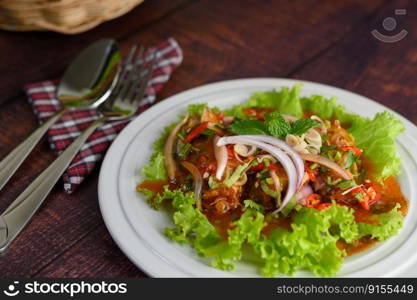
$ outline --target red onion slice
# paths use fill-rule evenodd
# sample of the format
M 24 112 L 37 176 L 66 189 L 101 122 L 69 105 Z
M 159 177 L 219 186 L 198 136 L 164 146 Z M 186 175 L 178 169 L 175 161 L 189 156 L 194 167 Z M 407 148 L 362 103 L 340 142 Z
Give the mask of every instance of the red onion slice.
M 289 115 L 285 114 L 282 114 L 282 116 L 285 120 L 289 122 L 293 122 L 299 119 L 299 118 Z
M 188 120 L 188 116 L 186 116 L 183 120 L 176 125 L 168 137 L 164 147 L 164 151 L 165 165 L 167 170 L 168 176 L 171 181 L 175 179 L 175 175 L 176 167 L 172 152 L 174 143 L 176 137 L 178 132 L 181 128 Z
M 257 135 L 243 135 L 239 137 L 241 137 L 253 139 L 270 144 L 279 148 L 284 151 L 289 155 L 292 160 L 297 171 L 297 188 L 301 188 L 302 181 L 304 174 L 304 163 L 300 155 L 290 146 L 285 142 L 276 138 L 271 136 Z
M 228 162 L 228 155 L 226 146 L 217 146 L 217 143 L 220 138 L 219 136 L 215 136 L 213 141 L 214 147 L 214 152 L 217 163 L 216 178 L 217 180 L 221 180 L 222 177 Z
M 312 154 L 303 154 L 302 152 L 301 156 L 304 160 L 314 162 L 324 166 L 334 171 L 335 172 L 344 179 L 347 180 L 351 180 L 352 176 L 344 169 L 336 163 L 333 161 L 323 156 Z
M 306 206 L 307 204 L 306 200 L 309 195 L 313 193 L 313 189 L 312 188 L 309 184 L 304 184 L 296 194 L 296 199 L 297 203 L 303 206 Z
M 269 153 L 275 157 L 282 165 L 287 173 L 288 179 L 288 186 L 286 194 L 282 203 L 280 207 L 276 210 L 277 212 L 281 210 L 288 204 L 292 197 L 295 193 L 297 189 L 297 185 L 298 179 L 296 170 L 294 165 L 292 161 L 287 154 L 278 148 L 274 146 L 252 139 L 248 137 L 234 136 L 220 138 L 217 144 L 219 146 L 223 146 L 229 144 L 242 144 L 255 146 Z
M 189 171 L 193 178 L 194 184 L 194 192 L 196 199 L 196 205 L 199 210 L 201 210 L 202 209 L 201 204 L 201 193 L 203 181 L 202 177 L 197 167 L 193 164 L 186 161 L 180 162 L 183 167 Z

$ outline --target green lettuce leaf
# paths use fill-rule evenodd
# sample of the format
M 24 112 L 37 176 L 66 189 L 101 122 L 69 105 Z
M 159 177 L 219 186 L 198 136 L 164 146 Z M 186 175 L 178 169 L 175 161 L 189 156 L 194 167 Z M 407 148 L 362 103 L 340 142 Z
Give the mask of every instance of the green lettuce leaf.
M 153 147 L 154 152 L 151 156 L 150 160 L 141 170 L 141 172 L 144 176 L 143 181 L 148 180 L 163 180 L 167 179 L 167 177 L 165 165 L 165 161 L 163 153 L 164 146 L 170 132 L 175 127 L 176 123 L 173 123 L 165 127 L 159 139 L 154 142 Z
M 397 156 L 396 151 L 395 138 L 405 130 L 401 122 L 390 113 L 386 111 L 381 113 L 376 114 L 372 120 L 362 118 L 353 123 L 350 132 L 354 137 L 358 146 L 364 150 L 365 155 L 371 159 L 376 170 L 376 179 L 379 180 L 383 179 L 389 176 L 399 175 L 401 163 L 400 158 Z
M 329 209 L 321 211 L 309 208 L 301 208 L 293 220 L 290 231 L 280 228 L 274 230 L 271 234 L 269 238 L 263 236 L 260 240 L 253 244 L 255 250 L 264 261 L 264 264 L 261 270 L 262 274 L 267 277 L 274 277 L 280 273 L 291 275 L 300 270 L 309 270 L 320 276 L 331 276 L 336 274 L 339 270 L 343 262 L 343 254 L 345 253 L 336 246 L 336 243 L 341 237 L 347 241 L 354 241 L 358 236 L 358 229 L 353 217 L 353 210 L 333 204 Z
M 207 257 L 213 257 L 212 265 L 223 270 L 233 270 L 234 268 L 233 261 L 240 260 L 242 257 L 242 246 L 246 243 L 252 244 L 257 242 L 264 225 L 264 215 L 255 208 L 251 208 L 255 203 L 248 203 L 248 205 L 239 220 L 235 221 L 232 225 L 233 229 L 228 230 L 228 240 L 208 248 L 202 250 L 203 255 Z
M 246 108 L 256 107 L 261 108 L 273 108 L 279 111 L 280 113 L 292 115 L 297 117 L 301 117 L 303 113 L 303 109 L 300 102 L 300 93 L 301 85 L 296 85 L 292 88 L 286 87 L 282 87 L 279 91 L 275 90 L 263 92 L 257 92 L 252 95 L 246 103 L 239 105 L 233 106 L 232 108 L 225 110 L 225 114 L 230 116 L 234 116 L 243 119 L 248 118 L 248 116 L 242 112 Z
M 169 238 L 179 243 L 187 243 L 193 246 L 200 255 L 204 249 L 219 243 L 220 238 L 215 228 L 201 212 L 195 207 L 196 200 L 194 194 L 191 192 L 185 193 L 180 190 L 171 191 L 166 185 L 163 194 L 156 197 L 156 202 L 161 203 L 166 200 L 172 200 L 172 205 L 175 210 L 173 215 L 173 219 L 175 226 L 174 228 L 166 228 L 165 233 Z
M 201 115 L 203 113 L 204 109 L 208 107 L 207 103 L 199 103 L 197 104 L 192 104 L 188 105 L 187 109 L 189 114 L 192 115 Z
M 156 153 L 153 157 L 152 157 L 149 163 L 143 167 L 142 172 L 145 176 L 145 180 L 163 180 L 167 178 L 164 156 L 161 152 Z
M 400 204 L 397 204 L 391 211 L 377 215 L 376 217 L 378 225 L 374 225 L 363 223 L 358 223 L 359 232 L 361 236 L 369 235 L 373 238 L 380 240 L 378 241 L 383 241 L 397 234 L 399 230 L 403 224 L 403 217 L 401 211 L 399 210 Z
M 248 101 L 247 107 L 271 108 L 274 108 L 282 114 L 287 114 L 292 115 L 296 117 L 301 117 L 303 114 L 303 108 L 300 102 L 300 95 L 301 85 L 297 84 L 292 88 L 287 87 L 283 87 L 278 91 L 274 90 L 265 92 L 257 92 L 252 95 Z
M 334 204 L 328 209 L 322 211 L 310 208 L 300 208 L 293 218 L 290 231 L 282 228 L 277 228 L 267 237 L 262 231 L 265 225 L 265 217 L 260 206 L 250 200 L 244 200 L 244 211 L 238 220 L 232 223 L 226 240 L 220 236 L 216 229 L 209 221 L 196 207 L 196 200 L 193 193 L 176 190 L 172 191 L 166 186 L 162 195 L 157 195 L 154 200 L 155 207 L 159 207 L 162 202 L 170 200 L 174 209 L 173 217 L 174 227 L 165 229 L 165 233 L 169 238 L 178 243 L 191 245 L 199 255 L 213 259 L 211 265 L 223 270 L 233 270 L 234 262 L 242 259 L 244 245 L 249 245 L 262 261 L 261 272 L 263 276 L 272 277 L 282 274 L 291 275 L 300 270 L 309 270 L 319 276 L 334 276 L 340 269 L 343 262 L 344 251 L 339 249 L 336 244 L 339 239 L 343 239 L 348 243 L 352 243 L 361 237 L 370 235 L 374 238 L 382 241 L 397 233 L 402 224 L 402 216 L 397 206 L 392 211 L 378 215 L 378 226 L 355 222 L 354 211 L 347 207 Z

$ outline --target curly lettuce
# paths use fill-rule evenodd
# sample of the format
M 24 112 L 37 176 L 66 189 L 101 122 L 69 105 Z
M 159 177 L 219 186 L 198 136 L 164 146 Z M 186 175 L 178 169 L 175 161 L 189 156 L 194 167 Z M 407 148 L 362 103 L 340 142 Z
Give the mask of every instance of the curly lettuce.
M 167 179 L 167 177 L 163 152 L 165 142 L 171 130 L 176 126 L 176 122 L 165 127 L 159 139 L 154 142 L 153 147 L 154 152 L 151 156 L 150 160 L 141 170 L 141 172 L 144 176 L 143 180 L 151 180 L 149 181 L 158 180 L 163 180 Z
M 226 239 L 220 236 L 218 231 L 196 207 L 196 200 L 193 193 L 176 190 L 172 191 L 166 186 L 163 193 L 153 198 L 153 208 L 159 208 L 162 202 L 169 200 L 174 210 L 173 217 L 174 227 L 165 229 L 166 236 L 178 243 L 191 245 L 200 256 L 212 258 L 212 266 L 223 270 L 230 271 L 234 269 L 234 262 L 242 259 L 244 245 L 249 246 L 260 259 L 261 264 L 260 271 L 263 276 L 274 277 L 280 274 L 292 275 L 301 270 L 308 270 L 319 276 L 333 276 L 340 270 L 346 252 L 338 248 L 337 243 L 341 239 L 348 243 L 352 243 L 365 235 L 381 241 L 395 235 L 402 224 L 402 216 L 397 206 L 390 212 L 377 215 L 377 225 L 366 224 L 355 221 L 354 210 L 334 203 L 328 210 L 318 210 L 311 208 L 300 208 L 293 217 L 290 230 L 282 228 L 276 228 L 268 235 L 263 231 L 267 223 L 268 216 L 264 215 L 262 207 L 250 200 L 245 200 L 245 208 L 240 218 L 232 223 Z
M 380 241 L 384 241 L 393 236 L 396 235 L 403 224 L 403 216 L 400 210 L 400 204 L 398 203 L 393 209 L 388 212 L 380 214 L 375 216 L 377 225 L 370 224 L 364 223 L 358 223 L 358 229 L 361 236 L 365 236 L 368 235 L 372 238 L 376 239 Z

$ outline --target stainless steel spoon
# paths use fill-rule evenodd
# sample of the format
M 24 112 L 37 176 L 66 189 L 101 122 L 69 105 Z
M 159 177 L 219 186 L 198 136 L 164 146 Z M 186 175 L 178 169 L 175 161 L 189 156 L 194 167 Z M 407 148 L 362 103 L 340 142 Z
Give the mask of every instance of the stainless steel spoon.
M 103 39 L 94 43 L 81 52 L 69 66 L 64 75 L 58 88 L 57 95 L 58 99 L 64 104 L 64 108 L 53 116 L 46 122 L 40 126 L 27 138 L 3 159 L 0 163 L 0 191 L 22 163 L 47 131 L 58 119 L 70 109 L 74 107 L 81 108 L 96 108 L 108 98 L 117 83 L 121 60 L 121 56 L 116 41 L 112 39 Z

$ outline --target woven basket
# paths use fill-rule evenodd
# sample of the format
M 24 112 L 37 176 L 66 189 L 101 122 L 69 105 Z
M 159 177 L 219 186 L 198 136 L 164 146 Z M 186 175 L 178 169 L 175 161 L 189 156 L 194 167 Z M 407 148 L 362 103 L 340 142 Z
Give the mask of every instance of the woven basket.
M 106 21 L 122 15 L 126 13 L 144 0 L 0 0 L 0 28 L 7 30 L 18 31 L 45 30 L 58 32 L 68 34 L 73 34 L 83 32 L 92 28 Z

